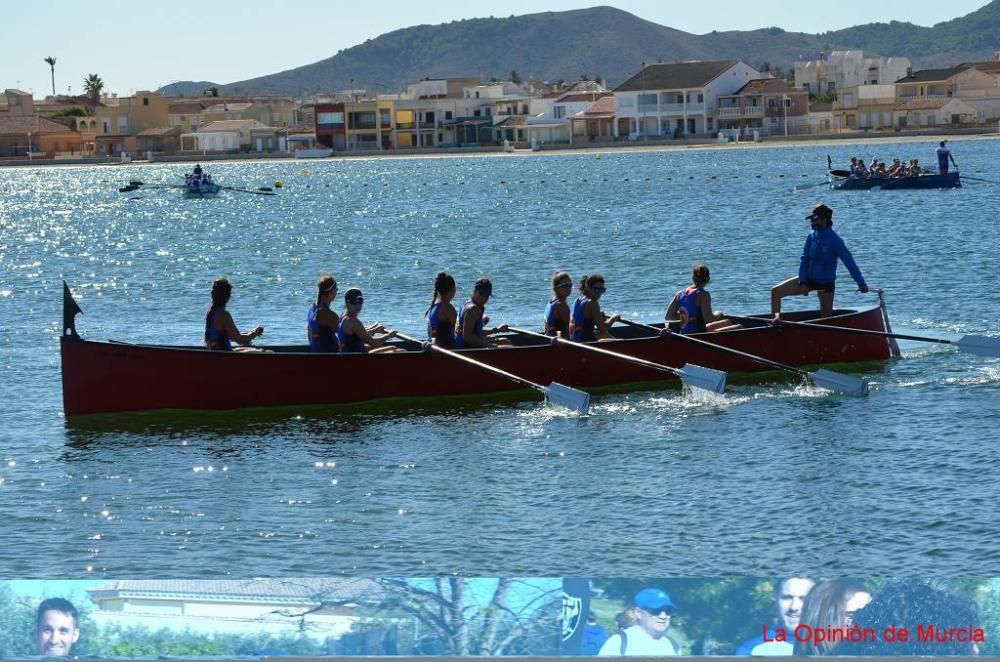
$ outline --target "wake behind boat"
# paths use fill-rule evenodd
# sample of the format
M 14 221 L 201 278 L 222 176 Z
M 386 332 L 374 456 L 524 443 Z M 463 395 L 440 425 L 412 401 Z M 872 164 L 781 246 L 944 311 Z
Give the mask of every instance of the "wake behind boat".
M 510 380 L 427 348 L 417 341 L 399 340 L 392 342 L 404 352 L 363 354 L 310 353 L 307 346 L 272 346 L 265 352 L 216 351 L 194 346 L 172 346 L 84 340 L 76 334 L 74 319 L 79 309 L 68 292 L 64 298 L 64 331 L 60 341 L 64 410 L 67 416 L 162 409 L 214 410 L 303 405 L 346 405 L 384 400 L 386 406 L 411 406 L 415 400 L 438 403 L 444 398 L 482 397 L 527 390 Z M 746 320 L 742 329 L 691 336 L 708 339 L 719 347 L 690 343 L 678 334 L 662 336 L 634 327 L 614 327 L 614 339 L 596 345 L 611 352 L 669 366 L 695 364 L 719 370 L 750 373 L 768 370 L 766 366 L 728 351 L 732 349 L 794 366 L 873 361 L 900 356 L 894 341 L 879 337 L 839 333 L 819 327 L 768 324 L 764 315 Z M 678 384 L 676 377 L 568 342 L 555 342 L 532 335 L 508 333 L 512 348 L 457 350 L 461 355 L 541 384 L 558 383 L 582 389 L 637 388 Z M 883 300 L 879 306 L 864 311 L 839 310 L 823 324 L 882 332 L 891 331 Z M 783 314 L 783 320 L 802 321 L 817 319 L 818 311 Z M 267 384 L 266 388 L 245 388 L 249 384 Z

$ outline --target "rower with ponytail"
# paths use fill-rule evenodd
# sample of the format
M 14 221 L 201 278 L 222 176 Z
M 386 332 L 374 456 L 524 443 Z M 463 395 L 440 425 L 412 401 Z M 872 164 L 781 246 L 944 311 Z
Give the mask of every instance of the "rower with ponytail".
M 439 272 L 435 279 L 431 305 L 425 313 L 427 320 L 427 331 L 428 337 L 433 343 L 449 349 L 455 348 L 455 328 L 457 320 L 457 312 L 451 302 L 456 292 L 457 286 L 454 278 L 446 272 Z

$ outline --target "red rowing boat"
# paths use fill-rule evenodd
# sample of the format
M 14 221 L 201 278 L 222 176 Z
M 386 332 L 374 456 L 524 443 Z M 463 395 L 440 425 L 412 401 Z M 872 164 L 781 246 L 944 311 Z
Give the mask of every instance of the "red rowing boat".
M 306 346 L 273 346 L 266 352 L 229 352 L 187 347 L 86 340 L 78 337 L 73 319 L 79 310 L 66 288 L 64 303 L 64 331 L 60 341 L 64 410 L 67 417 L 99 413 L 171 409 L 217 410 L 259 407 L 318 405 L 346 405 L 370 401 L 423 399 L 432 403 L 446 397 L 480 396 L 524 389 L 506 378 L 425 348 L 414 341 L 397 342 L 406 352 L 375 354 L 312 354 Z M 512 348 L 462 350 L 463 355 L 543 385 L 553 382 L 584 389 L 637 387 L 677 380 L 656 369 L 635 364 L 566 343 L 553 344 L 533 336 L 511 334 Z M 698 335 L 716 344 L 794 366 L 873 361 L 900 356 L 894 340 L 791 325 L 769 326 L 760 315 L 759 324 L 748 320 L 742 329 Z M 633 327 L 614 327 L 616 340 L 601 342 L 600 348 L 674 367 L 689 363 L 732 372 L 758 372 L 769 368 L 723 350 L 694 344 L 674 335 L 660 337 Z M 862 311 L 839 310 L 822 324 L 877 331 L 891 331 L 882 294 L 878 307 Z M 818 312 L 783 313 L 784 319 L 801 321 L 818 318 Z

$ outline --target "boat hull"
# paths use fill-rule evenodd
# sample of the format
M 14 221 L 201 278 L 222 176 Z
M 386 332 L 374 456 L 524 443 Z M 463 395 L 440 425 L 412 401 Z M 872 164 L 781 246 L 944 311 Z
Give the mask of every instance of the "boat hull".
M 211 184 L 193 185 L 186 186 L 184 193 L 185 197 L 193 198 L 214 197 L 220 192 L 221 186 L 212 182 Z
M 525 388 L 502 377 L 437 352 L 420 350 L 414 342 L 407 346 L 415 351 L 384 354 L 310 354 L 303 348 L 276 348 L 270 352 L 222 352 L 195 348 L 92 341 L 65 335 L 61 340 L 62 388 L 66 416 L 162 409 L 210 410 L 311 405 L 340 405 L 379 400 L 488 395 Z M 566 343 L 553 344 L 527 336 L 512 336 L 515 348 L 497 350 L 466 350 L 468 356 L 546 386 L 553 381 L 574 387 L 590 389 L 677 380 L 668 373 L 624 361 Z M 795 366 L 880 360 L 899 354 L 893 343 L 884 339 L 792 326 L 761 326 L 705 335 L 711 342 Z M 641 337 L 642 332 L 632 328 L 617 328 L 618 340 L 600 343 L 601 348 L 675 367 L 690 363 L 733 372 L 758 372 L 769 368 L 730 353 L 689 342 L 678 336 Z M 845 311 L 823 323 L 879 331 L 889 330 L 883 306 L 860 312 Z M 808 319 L 810 314 L 786 315 L 790 319 Z
M 898 190 L 960 188 L 961 184 L 960 176 L 958 172 L 943 174 L 924 174 L 913 176 L 893 178 L 882 177 L 856 178 L 839 174 L 844 171 L 830 171 L 829 178 L 831 188 L 837 190 Z

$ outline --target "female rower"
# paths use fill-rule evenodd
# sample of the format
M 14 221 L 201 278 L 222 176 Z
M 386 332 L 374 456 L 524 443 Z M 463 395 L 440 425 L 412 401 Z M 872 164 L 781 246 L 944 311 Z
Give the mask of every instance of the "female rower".
M 499 332 L 506 332 L 508 329 L 506 324 L 493 329 L 483 328 L 489 321 L 489 317 L 485 315 L 485 306 L 492 294 L 492 284 L 489 278 L 480 278 L 475 283 L 471 296 L 463 305 L 456 324 L 455 343 L 456 348 L 485 348 L 511 345 L 510 341 L 504 338 L 493 339 L 486 337 Z
M 599 303 L 600 297 L 606 290 L 604 277 L 600 274 L 584 275 L 580 282 L 580 295 L 574 303 L 572 310 L 570 332 L 572 340 L 578 342 L 588 342 L 598 340 L 606 340 L 614 338 L 610 332 L 609 327 L 621 318 L 617 313 L 609 317 L 601 311 Z
M 439 272 L 435 278 L 434 289 L 431 305 L 425 313 L 428 323 L 427 329 L 428 337 L 433 343 L 449 349 L 455 347 L 455 329 L 457 322 L 457 313 L 451 302 L 456 292 L 456 282 L 452 276 L 444 272 Z
M 710 280 L 710 270 L 704 263 L 696 263 L 692 269 L 692 285 L 677 292 L 669 304 L 665 314 L 665 320 L 668 324 L 673 321 L 679 321 L 681 334 L 699 333 L 740 328 L 740 326 L 726 319 L 722 311 L 713 311 L 711 305 L 711 295 L 705 288 Z
M 345 309 L 339 324 L 337 333 L 342 353 L 377 353 L 401 351 L 401 348 L 388 346 L 385 343 L 397 334 L 394 330 L 387 330 L 379 323 L 366 329 L 358 317 L 364 302 L 362 291 L 356 288 L 351 288 L 345 294 Z M 384 334 L 376 338 L 371 334 Z
M 337 282 L 332 276 L 327 274 L 321 277 L 317 284 L 318 294 L 316 302 L 311 305 L 307 314 L 307 334 L 310 352 L 336 353 L 340 351 L 340 345 L 337 333 L 340 317 L 329 307 L 337 294 Z
M 212 304 L 206 314 L 204 340 L 206 348 L 214 350 L 233 351 L 232 341 L 242 346 L 235 351 L 246 350 L 254 338 L 262 336 L 265 329 L 261 326 L 256 326 L 249 334 L 244 334 L 239 331 L 226 307 L 232 292 L 232 285 L 225 277 L 216 279 L 213 283 L 211 294 Z
M 546 307 L 543 322 L 543 330 L 545 334 L 553 337 L 558 336 L 565 339 L 569 339 L 570 310 L 566 300 L 572 291 L 573 283 L 571 277 L 567 272 L 559 271 L 552 276 L 552 283 L 553 297 Z

